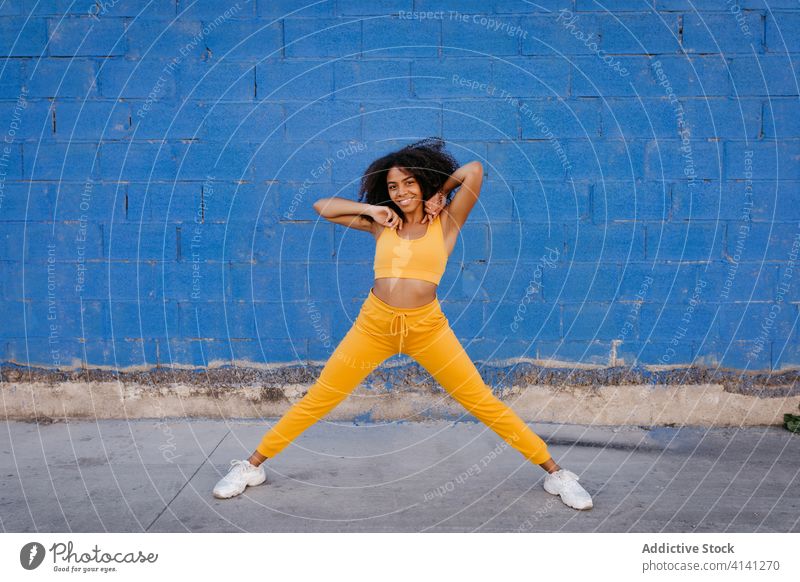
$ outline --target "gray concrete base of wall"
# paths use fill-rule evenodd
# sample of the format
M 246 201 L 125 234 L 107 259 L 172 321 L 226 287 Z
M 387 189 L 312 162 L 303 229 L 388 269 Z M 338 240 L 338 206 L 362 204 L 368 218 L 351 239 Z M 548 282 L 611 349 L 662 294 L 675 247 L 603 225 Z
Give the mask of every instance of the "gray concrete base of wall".
M 610 425 L 681 425 L 732 426 L 781 425 L 784 412 L 798 414 L 800 407 L 800 385 L 797 371 L 763 375 L 693 369 L 660 370 L 600 368 L 546 368 L 521 361 L 509 366 L 478 366 L 489 387 L 525 421 Z M 162 369 L 139 371 L 83 370 L 58 371 L 10 366 L 0 367 L 0 389 L 4 418 L 18 420 L 55 421 L 66 418 L 130 419 L 180 417 L 241 418 L 278 418 L 303 396 L 319 374 L 320 366 L 266 366 L 257 368 L 223 367 L 202 370 Z M 374 372 L 337 407 L 325 418 L 371 422 L 473 418 L 418 365 L 383 366 Z

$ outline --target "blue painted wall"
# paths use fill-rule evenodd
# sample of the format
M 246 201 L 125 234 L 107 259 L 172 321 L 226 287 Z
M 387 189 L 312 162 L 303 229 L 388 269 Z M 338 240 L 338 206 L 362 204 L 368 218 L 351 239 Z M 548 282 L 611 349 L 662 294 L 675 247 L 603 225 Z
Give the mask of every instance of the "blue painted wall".
M 373 159 L 412 140 L 441 134 L 461 163 L 478 158 L 485 167 L 485 187 L 441 282 L 439 295 L 451 323 L 475 360 L 525 356 L 597 363 L 690 364 L 768 371 L 799 364 L 800 130 L 800 12 L 795 0 L 683 1 L 606 0 L 497 1 L 323 1 L 303 9 L 302 3 L 255 1 L 11 1 L 0 5 L 0 278 L 3 306 L 0 355 L 5 362 L 49 366 L 204 365 L 212 361 L 286 362 L 326 359 L 349 327 L 371 285 L 373 242 L 369 235 L 317 220 L 311 204 L 324 195 L 354 198 L 361 173 Z

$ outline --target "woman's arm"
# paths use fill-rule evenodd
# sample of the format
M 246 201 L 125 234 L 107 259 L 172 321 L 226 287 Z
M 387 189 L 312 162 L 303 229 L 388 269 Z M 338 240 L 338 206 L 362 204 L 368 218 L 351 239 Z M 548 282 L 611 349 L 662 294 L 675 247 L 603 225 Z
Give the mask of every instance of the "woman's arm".
M 378 226 L 386 226 L 394 228 L 402 225 L 402 219 L 389 207 L 366 204 L 339 197 L 331 197 L 317 200 L 313 205 L 314 209 L 323 217 L 331 221 L 348 227 L 375 233 Z
M 456 223 L 460 229 L 466 221 L 480 194 L 483 178 L 483 167 L 479 161 L 472 161 L 458 168 L 447 180 L 441 190 L 446 194 L 460 186 L 459 190 L 450 203 L 443 211 L 448 213 L 448 217 Z
M 313 205 L 314 210 L 318 212 L 323 218 L 331 218 L 344 215 L 362 215 L 371 216 L 370 211 L 371 205 L 354 201 L 348 199 L 336 197 L 318 199 Z

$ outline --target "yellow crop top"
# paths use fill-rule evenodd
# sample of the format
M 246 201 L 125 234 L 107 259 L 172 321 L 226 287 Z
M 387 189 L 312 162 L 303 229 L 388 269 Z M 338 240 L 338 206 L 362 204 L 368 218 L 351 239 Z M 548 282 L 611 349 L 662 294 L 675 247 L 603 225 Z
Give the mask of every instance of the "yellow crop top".
M 444 235 L 439 214 L 433 222 L 428 225 L 426 232 L 421 238 L 409 240 L 400 237 L 394 228 L 385 227 L 377 239 L 374 263 L 374 278 L 388 277 L 422 279 L 438 285 L 446 267 L 448 256 L 445 246 Z

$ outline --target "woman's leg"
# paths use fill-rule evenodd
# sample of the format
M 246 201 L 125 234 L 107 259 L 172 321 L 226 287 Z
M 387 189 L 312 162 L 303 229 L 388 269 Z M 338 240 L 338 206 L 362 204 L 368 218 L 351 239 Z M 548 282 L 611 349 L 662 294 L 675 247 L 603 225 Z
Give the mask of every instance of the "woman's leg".
M 256 450 L 250 458 L 250 463 L 257 466 L 266 458 L 274 457 L 306 429 L 322 418 L 340 403 L 378 366 L 387 358 L 397 353 L 392 342 L 378 336 L 367 333 L 354 324 L 331 355 L 317 380 L 302 399 L 289 409 L 281 419 L 265 434 Z
M 475 366 L 450 327 L 449 323 L 445 320 L 444 324 L 414 339 L 408 354 L 425 368 L 446 391 L 471 413 L 497 433 L 502 439 L 515 448 L 533 463 L 540 465 L 549 472 L 555 471 L 559 468 L 551 458 L 544 441 L 529 428 L 514 411 L 492 394 L 491 390 L 484 382 Z

